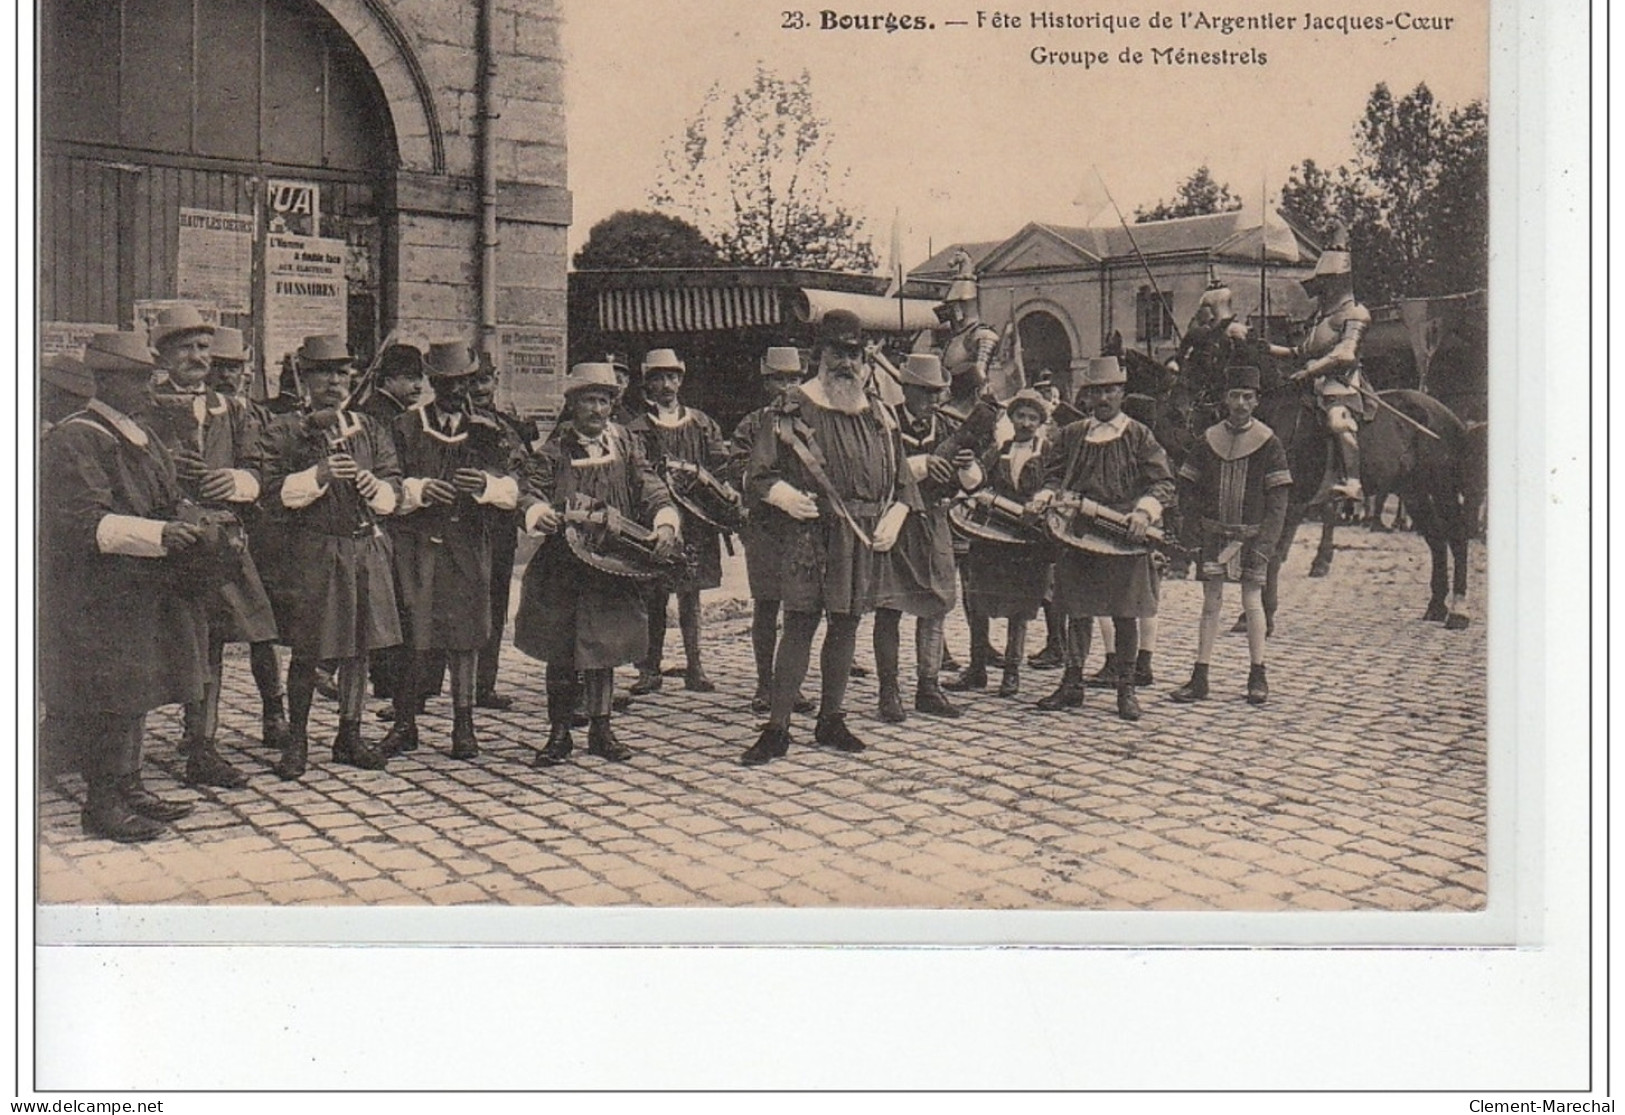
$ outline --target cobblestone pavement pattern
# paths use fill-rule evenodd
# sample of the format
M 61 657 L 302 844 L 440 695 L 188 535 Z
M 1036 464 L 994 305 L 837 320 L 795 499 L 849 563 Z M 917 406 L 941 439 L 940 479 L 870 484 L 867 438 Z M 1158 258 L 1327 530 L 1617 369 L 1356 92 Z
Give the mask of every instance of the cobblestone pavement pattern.
M 39 899 L 52 903 L 740 905 L 1208 910 L 1481 909 L 1486 892 L 1484 551 L 1473 544 L 1473 626 L 1455 633 L 1421 621 L 1429 559 L 1419 538 L 1344 529 L 1332 576 L 1306 579 L 1309 546 L 1302 537 L 1283 576 L 1279 631 L 1270 648 L 1271 699 L 1263 709 L 1245 704 L 1246 654 L 1241 635 L 1221 636 L 1210 701 L 1180 706 L 1166 695 L 1189 675 L 1201 589 L 1194 581 L 1166 583 L 1156 685 L 1141 695 L 1146 717 L 1136 725 L 1117 720 L 1109 691 L 1092 690 L 1086 706 L 1069 714 L 1042 714 L 1033 705 L 1060 676 L 1026 669 L 1020 698 L 970 695 L 963 719 L 879 723 L 873 677 L 852 682 L 849 720 L 870 748 L 856 756 L 813 748 L 811 722 L 798 717 L 790 756 L 758 769 L 736 763 L 759 729 L 746 706 L 752 688 L 747 607 L 711 593 L 707 667 L 720 692 L 688 694 L 677 679 L 617 717 L 618 732 L 639 754 L 623 765 L 585 756 L 545 772 L 529 765 L 546 732 L 541 665 L 507 648 L 502 686 L 520 700 L 509 713 L 479 712 L 483 757 L 470 764 L 449 759 L 449 705 L 442 696 L 422 721 L 424 747 L 375 773 L 330 764 L 333 706 L 319 702 L 312 724 L 312 770 L 299 784 L 277 781 L 258 742 L 258 704 L 241 647 L 229 651 L 221 747 L 253 777 L 244 791 L 208 790 L 171 839 L 134 847 L 83 838 L 77 821 L 83 787 L 76 775 L 44 783 L 39 794 Z M 173 797 L 195 793 L 177 785 L 178 709 L 149 717 L 148 785 Z M 964 655 L 962 615 L 949 640 Z M 865 623 L 858 661 L 870 661 Z

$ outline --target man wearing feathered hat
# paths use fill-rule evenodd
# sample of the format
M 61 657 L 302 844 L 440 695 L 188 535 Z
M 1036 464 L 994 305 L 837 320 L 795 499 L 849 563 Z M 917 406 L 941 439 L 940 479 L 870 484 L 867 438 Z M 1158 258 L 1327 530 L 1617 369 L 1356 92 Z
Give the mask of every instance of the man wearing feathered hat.
M 278 416 L 268 435 L 270 459 L 263 503 L 273 510 L 286 531 L 285 573 L 272 578 L 273 599 L 282 640 L 291 646 L 288 682 L 290 734 L 275 769 L 280 778 L 300 779 L 308 765 L 308 717 L 321 663 L 337 662 L 339 724 L 333 747 L 333 761 L 365 769 L 382 770 L 388 757 L 361 733 L 368 654 L 402 642 L 389 541 L 379 522 L 395 511 L 402 497 L 397 456 L 391 434 L 374 419 L 348 409 L 354 378 L 354 361 L 343 338 L 327 334 L 306 337 L 295 357 L 303 403 L 299 410 Z
M 614 667 L 642 659 L 648 648 L 648 619 L 642 582 L 588 562 L 571 544 L 572 529 L 578 542 L 584 529 L 568 522 L 569 514 L 611 512 L 653 532 L 652 557 L 667 562 L 681 553 L 680 518 L 668 491 L 647 459 L 639 440 L 610 419 L 620 392 L 613 368 L 607 363 L 577 363 L 564 381 L 565 413 L 556 438 L 545 443 L 529 460 L 522 501 L 526 532 L 546 538 L 527 568 L 514 627 L 514 645 L 522 652 L 545 662 L 550 733 L 534 764 L 542 768 L 564 763 L 573 752 L 572 719 L 580 698 L 589 718 L 588 753 L 612 761 L 626 761 L 634 752 L 615 737 L 611 724 Z
M 209 387 L 217 327 L 204 321 L 194 306 L 184 305 L 164 310 L 151 327 L 151 341 L 164 371 L 157 380 L 158 396 L 155 424 L 172 452 L 183 487 L 200 505 L 230 512 L 241 522 L 260 495 L 264 458 L 263 426 L 252 413 Z M 278 634 L 271 602 L 252 553 L 244 546 L 236 572 L 212 595 L 210 610 L 210 676 L 203 699 L 185 707 L 182 752 L 187 759 L 183 774 L 188 782 L 231 788 L 244 787 L 247 778 L 220 755 L 217 744 L 223 647 L 227 642 L 272 646 Z M 266 746 L 280 746 L 281 708 L 265 708 Z
M 820 319 L 815 348 L 816 378 L 786 393 L 772 422 L 774 436 L 758 438 L 745 474 L 746 499 L 766 506 L 761 513 L 788 519 L 780 525 L 787 540 L 783 586 L 784 632 L 776 651 L 768 726 L 740 761 L 759 766 L 788 751 L 790 717 L 809 664 L 811 644 L 821 622 L 828 617 L 821 662 L 822 693 L 814 741 L 841 752 L 857 752 L 866 747 L 845 725 L 844 703 L 860 619 L 874 604 L 878 558 L 895 545 L 907 516 L 921 509 L 919 493 L 906 461 L 894 415 L 865 390 L 863 335 L 857 316 L 838 309 Z
M 1334 232 L 1331 245 L 1321 252 L 1312 276 L 1302 285 L 1317 302 L 1317 312 L 1307 337 L 1295 348 L 1270 345 L 1272 356 L 1303 359 L 1307 363 L 1290 377 L 1295 381 L 1313 378 L 1315 391 L 1336 450 L 1339 479 L 1311 497 L 1311 505 L 1322 502 L 1328 495 L 1350 500 L 1362 499 L 1358 421 L 1370 418 L 1375 410 L 1359 364 L 1359 344 L 1372 319 L 1368 310 L 1354 298 L 1351 256 L 1344 229 L 1340 224 Z
M 1166 455 L 1149 429 L 1122 411 L 1126 377 L 1116 357 L 1092 358 L 1081 381 L 1081 400 L 1091 416 L 1065 428 L 1045 463 L 1045 484 L 1028 507 L 1039 513 L 1058 497 L 1083 498 L 1125 517 L 1127 542 L 1139 545 L 1174 495 L 1173 476 Z M 1060 687 L 1038 705 L 1050 712 L 1082 705 L 1085 691 L 1082 670 L 1091 636 L 1091 616 L 1108 616 L 1114 618 L 1118 715 L 1125 720 L 1139 720 L 1141 712 L 1135 693 L 1135 665 L 1138 654 L 1139 618 L 1157 615 L 1157 582 L 1150 553 L 1089 552 L 1069 546 L 1062 547 L 1055 566 L 1055 602 L 1068 617 L 1068 655 Z
M 677 596 L 680 628 L 685 658 L 685 689 L 697 692 L 714 692 L 716 687 L 703 670 L 701 646 L 700 593 L 721 585 L 721 537 L 716 529 L 692 514 L 683 511 L 681 533 L 692 560 L 680 574 L 651 583 L 649 601 L 649 647 L 631 691 L 635 696 L 658 692 L 662 686 L 662 661 L 667 625 L 667 606 L 671 593 Z M 642 391 L 646 410 L 626 424 L 627 430 L 642 441 L 647 458 L 660 470 L 697 466 L 715 474 L 727 464 L 728 450 L 721 429 L 709 415 L 680 401 L 679 395 L 687 367 L 671 348 L 651 349 L 643 363 Z
M 1210 427 L 1180 469 L 1181 499 L 1200 529 L 1201 546 L 1198 576 L 1205 586 L 1195 665 L 1190 680 L 1170 695 L 1177 702 L 1204 700 L 1209 694 L 1209 667 L 1217 637 L 1225 583 L 1240 582 L 1251 666 L 1246 692 L 1248 702 L 1262 705 L 1269 695 L 1264 663 L 1266 620 L 1262 598 L 1269 562 L 1283 527 L 1292 478 L 1283 446 L 1270 428 L 1252 415 L 1258 403 L 1260 372 L 1257 367 L 1238 365 L 1226 369 L 1225 420 Z
M 774 655 L 778 639 L 781 602 L 784 597 L 785 558 L 792 520 L 769 512 L 763 503 L 747 499 L 746 522 L 739 535 L 744 548 L 752 610 L 751 635 L 757 685 L 750 704 L 752 713 L 765 714 L 770 711 Z M 792 346 L 771 346 L 759 362 L 759 377 L 768 403 L 743 417 L 730 438 L 731 456 L 723 477 L 743 491 L 745 471 L 757 442 L 774 437 L 773 419 L 786 392 L 801 382 L 805 374 L 800 351 Z M 798 692 L 793 708 L 797 713 L 810 713 L 816 705 Z
M 203 697 L 208 661 L 207 595 L 189 564 L 189 552 L 205 544 L 205 530 L 180 519 L 185 496 L 170 453 L 148 421 L 154 402 L 150 383 L 159 370 L 145 336 L 120 332 L 96 334 L 85 346 L 84 364 L 94 380 L 94 398 L 57 426 L 43 442 L 41 468 L 41 676 L 43 700 L 64 736 L 76 741 L 88 789 L 81 820 L 86 835 L 133 843 L 158 838 L 193 809 L 191 804 L 158 798 L 144 786 L 140 769 L 146 712 L 167 704 L 196 702 Z
M 931 354 L 910 354 L 901 372 L 902 405 L 896 414 L 910 474 L 919 487 L 923 508 L 906 519 L 895 546 L 878 560 L 873 639 L 881 720 L 896 723 L 906 720 L 899 685 L 900 624 L 903 613 L 916 617 L 915 637 L 917 678 L 914 706 L 918 713 L 956 719 L 962 712 L 949 701 L 940 684 L 944 618 L 956 601 L 953 537 L 948 517 L 948 502 L 960 487 L 953 463 L 936 452 L 948 435 L 948 426 L 938 414 L 938 404 L 948 383 L 939 358 Z
M 423 362 L 434 398 L 397 416 L 391 425 L 404 495 L 390 520 L 397 593 L 401 614 L 405 670 L 394 682 L 394 722 L 381 747 L 386 754 L 415 750 L 418 744 L 417 706 L 432 655 L 443 654 L 450 674 L 453 711 L 452 758 L 473 759 L 480 754 L 473 720 L 478 657 L 491 629 L 492 523 L 484 508 L 517 509 L 519 450 L 507 427 L 494 415 L 473 405 L 470 393 L 480 365 L 464 340 L 433 341 Z

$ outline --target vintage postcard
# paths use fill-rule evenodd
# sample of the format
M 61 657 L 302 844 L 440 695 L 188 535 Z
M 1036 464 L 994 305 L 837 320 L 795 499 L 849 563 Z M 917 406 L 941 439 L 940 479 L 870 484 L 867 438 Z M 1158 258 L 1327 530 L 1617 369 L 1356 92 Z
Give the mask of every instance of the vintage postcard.
M 1546 444 L 1526 348 L 1541 331 L 1539 285 L 1510 261 L 1531 211 L 1527 138 L 1540 115 L 1488 0 L 1439 0 L 1418 11 L 1358 3 L 992 7 L 927 0 L 907 10 L 775 6 L 720 0 L 44 3 L 38 9 L 36 456 L 34 731 L 20 802 L 37 842 L 24 856 L 39 945 L 329 942 L 387 944 L 1514 945 L 1540 936 L 1543 685 L 1525 663 L 1532 590 L 1518 544 L 1542 498 L 1513 472 L 1519 448 Z

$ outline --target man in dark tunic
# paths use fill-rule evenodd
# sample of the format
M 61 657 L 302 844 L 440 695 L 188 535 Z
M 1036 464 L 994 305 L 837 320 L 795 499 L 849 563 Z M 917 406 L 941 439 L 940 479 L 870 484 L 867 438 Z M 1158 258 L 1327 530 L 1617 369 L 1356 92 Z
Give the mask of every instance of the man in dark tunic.
M 1122 412 L 1126 378 L 1115 356 L 1092 358 L 1082 380 L 1082 403 L 1091 416 L 1066 427 L 1045 461 L 1045 485 L 1028 507 L 1041 512 L 1057 497 L 1082 497 L 1126 516 L 1128 542 L 1139 545 L 1175 491 L 1167 456 L 1147 427 Z M 1157 614 L 1157 583 L 1149 552 L 1129 554 L 1086 552 L 1062 545 L 1055 565 L 1055 600 L 1068 617 L 1068 657 L 1059 688 L 1037 706 L 1049 712 L 1081 706 L 1085 695 L 1082 666 L 1087 657 L 1093 616 L 1111 616 L 1115 622 L 1118 716 L 1135 721 L 1142 715 L 1135 693 L 1134 668 L 1138 653 L 1138 618 Z
M 488 520 L 492 552 L 490 604 L 491 610 L 491 632 L 479 653 L 475 697 L 475 707 L 504 711 L 514 706 L 514 698 L 498 691 L 497 684 L 503 638 L 506 630 L 521 519 L 518 511 L 487 505 L 482 509 Z M 524 475 L 528 448 L 539 436 L 536 422 L 499 409 L 496 404 L 498 373 L 488 354 L 481 352 L 480 369 L 471 386 L 471 399 L 476 407 L 495 417 L 505 426 L 518 454 L 517 465 L 520 477 Z
M 968 616 L 983 627 L 978 637 L 985 642 L 990 618 L 1006 618 L 1007 630 L 1003 677 L 997 694 L 1003 698 L 1019 695 L 1021 662 L 1029 623 L 1049 600 L 1053 551 L 1046 543 L 999 542 L 979 537 L 972 539 L 965 565 Z M 1045 398 L 1035 390 L 1023 389 L 1006 404 L 1015 431 L 1010 439 L 989 450 L 978 463 L 969 448 L 960 452 L 961 475 L 967 489 L 988 488 L 997 496 L 1025 506 L 1037 493 L 1044 483 L 1044 457 L 1050 443 L 1045 433 L 1050 411 Z
M 172 453 L 183 488 L 201 506 L 230 512 L 240 520 L 259 496 L 264 462 L 263 429 L 245 409 L 236 408 L 208 386 L 216 327 L 203 321 L 195 307 L 182 306 L 162 311 L 150 332 L 163 372 L 158 378 L 154 425 Z M 190 783 L 237 789 L 247 784 L 247 778 L 220 755 L 216 743 L 224 645 L 228 642 L 271 645 L 278 636 L 271 605 L 252 554 L 244 547 L 235 573 L 212 594 L 209 612 L 209 678 L 203 699 L 185 706 L 182 751 L 186 758 L 184 777 Z M 281 743 L 274 735 L 267 743 Z
M 820 659 L 822 690 L 815 742 L 848 753 L 866 747 L 845 725 L 844 701 L 861 615 L 872 607 L 877 585 L 877 556 L 893 548 L 908 514 L 921 509 L 919 493 L 906 462 L 894 414 L 864 390 L 863 339 L 857 315 L 839 309 L 826 314 L 819 325 L 815 357 L 819 371 L 814 380 L 786 392 L 773 423 L 773 438 L 759 438 L 746 471 L 747 498 L 784 512 L 796 524 L 787 539 L 783 585 L 784 631 L 775 655 L 770 719 L 760 738 L 740 759 L 746 765 L 760 765 L 787 753 L 790 741 L 788 727 L 795 700 L 808 667 L 812 640 L 824 615 L 830 620 Z
M 434 400 L 398 415 L 392 429 L 404 497 L 391 519 L 394 563 L 405 645 L 409 652 L 394 691 L 394 723 L 381 748 L 388 754 L 418 747 L 417 700 L 432 653 L 443 653 L 450 671 L 453 712 L 452 758 L 471 759 L 479 755 L 473 715 L 478 656 L 491 631 L 491 522 L 484 508 L 518 508 L 517 449 L 506 427 L 494 415 L 473 405 L 469 392 L 480 365 L 462 340 L 432 343 L 425 362 Z
M 1207 698 L 1209 691 L 1208 671 L 1218 632 L 1225 583 L 1240 582 L 1251 666 L 1246 692 L 1249 703 L 1264 704 L 1269 694 L 1265 669 L 1266 618 L 1262 598 L 1269 562 L 1283 527 L 1292 479 L 1284 448 L 1270 428 L 1252 416 L 1257 405 L 1261 374 L 1255 366 L 1233 366 L 1226 371 L 1226 420 L 1210 427 L 1180 469 L 1181 501 L 1200 528 L 1201 554 L 1198 576 L 1205 586 L 1196 660 L 1191 680 L 1170 694 L 1174 701 L 1189 702 Z
M 570 726 L 578 700 L 583 698 L 589 721 L 588 753 L 613 761 L 627 761 L 634 752 L 615 737 L 611 725 L 614 667 L 642 659 L 648 648 L 648 621 L 642 583 L 589 565 L 574 553 L 567 539 L 565 513 L 587 504 L 593 509 L 607 508 L 653 530 L 655 552 L 666 559 L 678 554 L 680 518 L 667 490 L 646 459 L 640 441 L 609 419 L 620 391 L 610 364 L 577 364 L 565 381 L 566 421 L 560 422 L 557 438 L 542 444 L 529 461 L 522 504 L 527 532 L 548 537 L 527 568 L 515 621 L 514 646 L 545 663 L 550 733 L 534 764 L 543 768 L 565 762 L 574 749 Z
M 784 555 L 796 521 L 764 502 L 747 500 L 746 524 L 739 534 L 744 547 L 749 589 L 752 599 L 752 643 L 756 672 L 756 687 L 750 706 L 753 713 L 764 714 L 770 711 L 774 655 L 779 633 L 780 604 L 784 596 Z M 774 437 L 773 422 L 784 393 L 801 382 L 804 372 L 799 351 L 790 345 L 769 347 L 760 363 L 760 380 L 768 396 L 768 404 L 746 415 L 737 426 L 730 441 L 732 455 L 724 475 L 727 480 L 743 491 L 745 471 L 757 441 Z M 808 714 L 817 706 L 798 692 L 793 711 Z
M 373 651 L 401 643 L 390 543 L 378 521 L 394 512 L 401 499 L 399 467 L 392 438 L 373 418 L 347 410 L 355 368 L 343 338 L 330 335 L 307 337 L 296 358 L 305 402 L 299 410 L 279 416 L 269 432 L 268 477 L 262 502 L 273 510 L 287 537 L 286 572 L 272 580 L 280 637 L 292 647 L 288 681 L 290 739 L 274 769 L 288 781 L 302 777 L 308 762 L 307 721 L 321 663 L 338 662 L 339 726 L 333 747 L 333 761 L 367 769 L 384 769 L 386 755 L 360 734 L 365 698 L 367 656 Z
M 84 834 L 126 842 L 154 840 L 193 806 L 160 798 L 144 788 L 140 770 L 145 714 L 162 705 L 197 701 L 203 696 L 208 656 L 207 593 L 197 588 L 195 572 L 184 567 L 186 552 L 199 544 L 203 531 L 176 518 L 183 496 L 172 458 L 145 418 L 153 403 L 150 381 L 157 369 L 145 338 L 132 333 L 103 333 L 86 343 L 85 364 L 95 378 L 95 397 L 53 429 L 42 445 L 41 504 L 41 675 L 43 699 L 64 735 L 76 741 L 88 787 L 81 819 Z
M 700 593 L 721 586 L 721 538 L 711 525 L 684 511 L 681 532 L 690 561 L 684 573 L 653 582 L 649 590 L 649 647 L 631 691 L 635 696 L 653 693 L 662 689 L 662 660 L 667 624 L 667 606 L 671 593 L 678 597 L 679 622 L 685 657 L 685 689 L 698 692 L 714 692 L 716 687 L 703 670 L 700 640 Z M 699 466 L 715 474 L 727 464 L 727 445 L 718 424 L 701 410 L 683 404 L 678 396 L 687 367 L 672 349 L 652 349 L 643 364 L 643 393 L 647 409 L 625 427 L 643 442 L 646 457 L 661 471 L 681 466 Z
M 937 412 L 937 404 L 948 383 L 939 358 L 931 354 L 909 354 L 900 378 L 904 403 L 896 415 L 910 473 L 919 488 L 924 510 L 906 519 L 895 546 L 879 559 L 873 642 L 879 691 L 879 715 L 884 722 L 901 723 L 908 718 L 901 701 L 899 673 L 901 615 L 915 615 L 916 682 L 915 711 L 934 716 L 957 719 L 962 712 L 948 700 L 939 683 L 944 618 L 954 604 L 956 575 L 952 532 L 948 518 L 948 501 L 960 489 L 954 466 L 935 451 L 949 432 Z

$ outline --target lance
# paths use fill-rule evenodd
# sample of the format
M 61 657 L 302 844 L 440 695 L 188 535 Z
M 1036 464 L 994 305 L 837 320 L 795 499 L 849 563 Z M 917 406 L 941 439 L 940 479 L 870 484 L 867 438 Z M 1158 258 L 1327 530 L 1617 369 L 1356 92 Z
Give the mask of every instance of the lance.
M 1105 182 L 1097 167 L 1092 167 L 1103 190 L 1128 238 L 1136 257 L 1140 263 L 1159 302 L 1168 312 L 1176 343 L 1182 342 L 1182 335 L 1176 321 L 1173 320 L 1173 307 L 1162 291 L 1143 254 L 1132 231 Z

